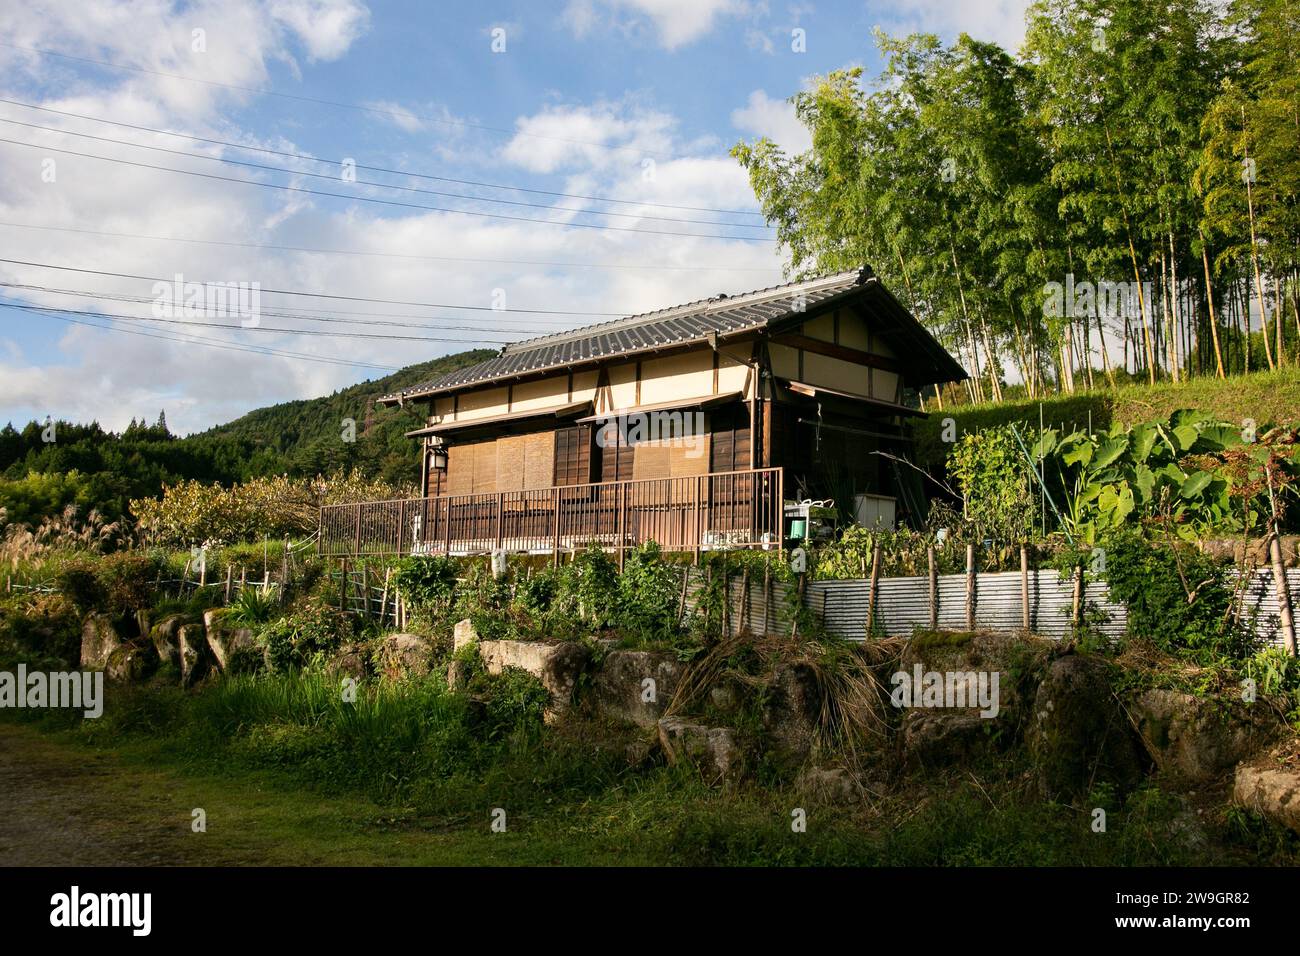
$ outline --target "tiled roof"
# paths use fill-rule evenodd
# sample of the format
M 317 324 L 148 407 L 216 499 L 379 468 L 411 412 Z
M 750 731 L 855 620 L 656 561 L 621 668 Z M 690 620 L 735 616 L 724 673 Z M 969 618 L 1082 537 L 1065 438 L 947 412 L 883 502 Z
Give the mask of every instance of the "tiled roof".
M 867 268 L 782 285 L 733 296 L 722 295 L 648 313 L 608 321 L 565 332 L 546 335 L 507 345 L 498 356 L 380 398 L 387 403 L 432 395 L 490 381 L 583 364 L 606 358 L 647 352 L 763 328 L 855 292 L 873 277 Z M 956 366 L 959 378 L 965 374 Z

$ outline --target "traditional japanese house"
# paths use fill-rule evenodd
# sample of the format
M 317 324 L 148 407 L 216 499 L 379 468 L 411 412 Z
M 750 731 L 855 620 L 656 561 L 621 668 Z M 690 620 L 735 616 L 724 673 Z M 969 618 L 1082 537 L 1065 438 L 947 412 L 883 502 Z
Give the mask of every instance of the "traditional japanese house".
M 898 463 L 909 454 L 904 419 L 921 414 L 915 394 L 923 387 L 964 379 L 966 372 L 867 268 L 736 295 L 725 295 L 512 344 L 491 359 L 381 398 L 382 403 L 422 408 L 425 425 L 408 433 L 417 445 L 421 499 L 331 506 L 322 512 L 322 550 L 326 553 L 475 553 L 498 549 L 556 553 L 593 543 L 618 551 L 651 539 L 670 550 L 779 546 L 786 533 L 786 502 L 835 499 L 840 509 L 867 523 L 890 523 L 914 515 L 920 506 L 914 480 Z

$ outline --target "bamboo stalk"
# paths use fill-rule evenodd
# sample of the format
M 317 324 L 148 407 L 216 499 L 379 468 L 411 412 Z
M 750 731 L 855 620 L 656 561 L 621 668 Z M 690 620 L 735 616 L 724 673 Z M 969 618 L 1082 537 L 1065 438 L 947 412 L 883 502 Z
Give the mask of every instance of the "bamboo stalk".
M 1297 657 L 1297 648 L 1296 633 L 1291 599 L 1281 552 L 1280 539 L 1275 530 L 1270 536 L 1269 551 L 1279 610 L 1280 625 L 1285 648 L 1288 654 L 1293 657 Z
M 931 629 L 937 629 L 939 616 L 938 593 L 938 580 L 936 556 L 934 545 L 930 545 L 927 549 L 927 553 L 929 584 L 929 612 Z
M 1022 605 L 1022 626 L 1027 632 L 1031 627 L 1031 613 L 1029 599 L 1029 571 L 1028 550 L 1027 546 L 1022 544 L 1020 552 L 1021 595 Z

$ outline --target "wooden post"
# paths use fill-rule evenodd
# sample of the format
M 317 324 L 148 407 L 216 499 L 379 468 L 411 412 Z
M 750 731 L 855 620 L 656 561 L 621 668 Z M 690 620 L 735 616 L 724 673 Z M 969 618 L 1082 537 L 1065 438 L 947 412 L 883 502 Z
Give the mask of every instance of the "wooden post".
M 284 549 L 282 559 L 282 594 L 288 583 L 289 575 L 290 547 L 290 535 L 285 535 Z
M 693 542 L 693 563 L 698 566 L 700 558 L 702 531 L 701 519 L 702 477 L 697 476 L 695 480 L 695 492 L 693 506 L 692 528 Z
M 367 565 L 362 565 L 361 589 L 362 603 L 362 614 L 366 617 L 370 617 L 370 594 L 369 573 Z
M 1081 623 L 1084 582 L 1084 568 L 1082 563 L 1075 568 L 1074 574 L 1072 608 L 1072 626 L 1077 629 Z
M 178 591 L 178 598 L 183 596 L 186 584 L 188 583 L 188 576 L 192 559 L 187 559 Z
M 206 587 L 206 553 L 201 552 L 201 556 L 199 564 L 199 582 L 198 586 L 202 588 Z
M 341 581 L 339 595 L 339 608 L 341 612 L 346 612 L 347 608 L 346 606 L 348 582 L 348 561 L 345 557 L 341 562 Z
M 770 564 L 770 559 L 765 560 L 764 573 L 763 596 L 763 636 L 766 636 L 770 628 L 771 573 Z
M 504 493 L 498 492 L 496 499 L 496 532 L 495 536 L 496 542 L 495 546 L 499 551 L 503 546 L 503 534 L 504 530 L 503 526 L 504 514 Z
M 556 512 L 552 516 L 551 525 L 551 562 L 556 567 L 560 567 L 560 489 L 556 488 L 551 504 L 552 509 Z
M 749 616 L 749 600 L 750 590 L 749 569 L 747 565 L 742 569 L 741 592 L 741 602 L 739 618 L 737 626 L 738 632 L 742 631 L 750 625 Z
M 269 582 L 270 578 L 269 569 L 264 571 L 264 577 L 262 585 L 262 593 L 264 597 L 269 593 Z
M 231 600 L 233 581 L 233 565 L 227 563 L 227 569 L 224 599 L 227 606 Z
M 936 554 L 934 546 L 930 545 L 927 549 L 929 584 L 929 596 L 930 628 L 933 630 L 938 628 L 939 615 L 938 580 Z
M 1293 657 L 1297 657 L 1297 643 L 1293 609 L 1283 562 L 1278 534 L 1274 531 L 1270 538 L 1269 550 L 1279 610 L 1280 625 L 1286 652 Z
M 384 582 L 381 594 L 381 602 L 379 610 L 379 620 L 382 626 L 384 621 L 387 608 L 390 582 L 392 568 L 390 567 L 385 570 Z
M 869 603 L 867 611 L 866 638 L 870 639 L 874 630 L 875 615 L 881 558 L 881 547 L 877 542 L 873 547 L 872 552 L 871 575 L 870 580 Z
M 361 536 L 362 514 L 362 506 L 359 501 L 356 505 L 355 538 L 355 547 L 354 554 L 360 555 L 361 551 Z
M 1028 547 L 1022 544 L 1020 552 L 1021 593 L 1022 605 L 1022 626 L 1027 632 L 1031 627 L 1031 612 L 1029 600 L 1029 572 Z
M 241 565 L 240 570 L 240 587 L 241 593 L 246 586 L 246 568 Z
M 616 497 L 618 510 L 616 538 L 617 546 L 617 559 L 619 571 L 622 572 L 624 568 L 624 562 L 626 518 L 626 483 L 620 482 L 617 486 Z
M 689 567 L 683 567 L 682 582 L 678 614 L 678 621 L 679 625 L 684 621 L 690 573 Z
M 966 614 L 967 630 L 974 630 L 976 611 L 976 572 L 975 549 L 974 543 L 968 543 L 966 553 L 966 571 L 967 581 Z

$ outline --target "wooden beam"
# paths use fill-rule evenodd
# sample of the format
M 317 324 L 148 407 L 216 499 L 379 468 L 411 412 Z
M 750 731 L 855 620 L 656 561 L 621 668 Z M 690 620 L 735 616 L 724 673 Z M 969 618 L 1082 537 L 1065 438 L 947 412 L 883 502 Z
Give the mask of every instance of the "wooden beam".
M 901 373 L 901 366 L 896 360 L 857 349 L 825 342 L 807 336 L 794 334 L 784 334 L 773 339 L 776 343 L 866 366 Z

